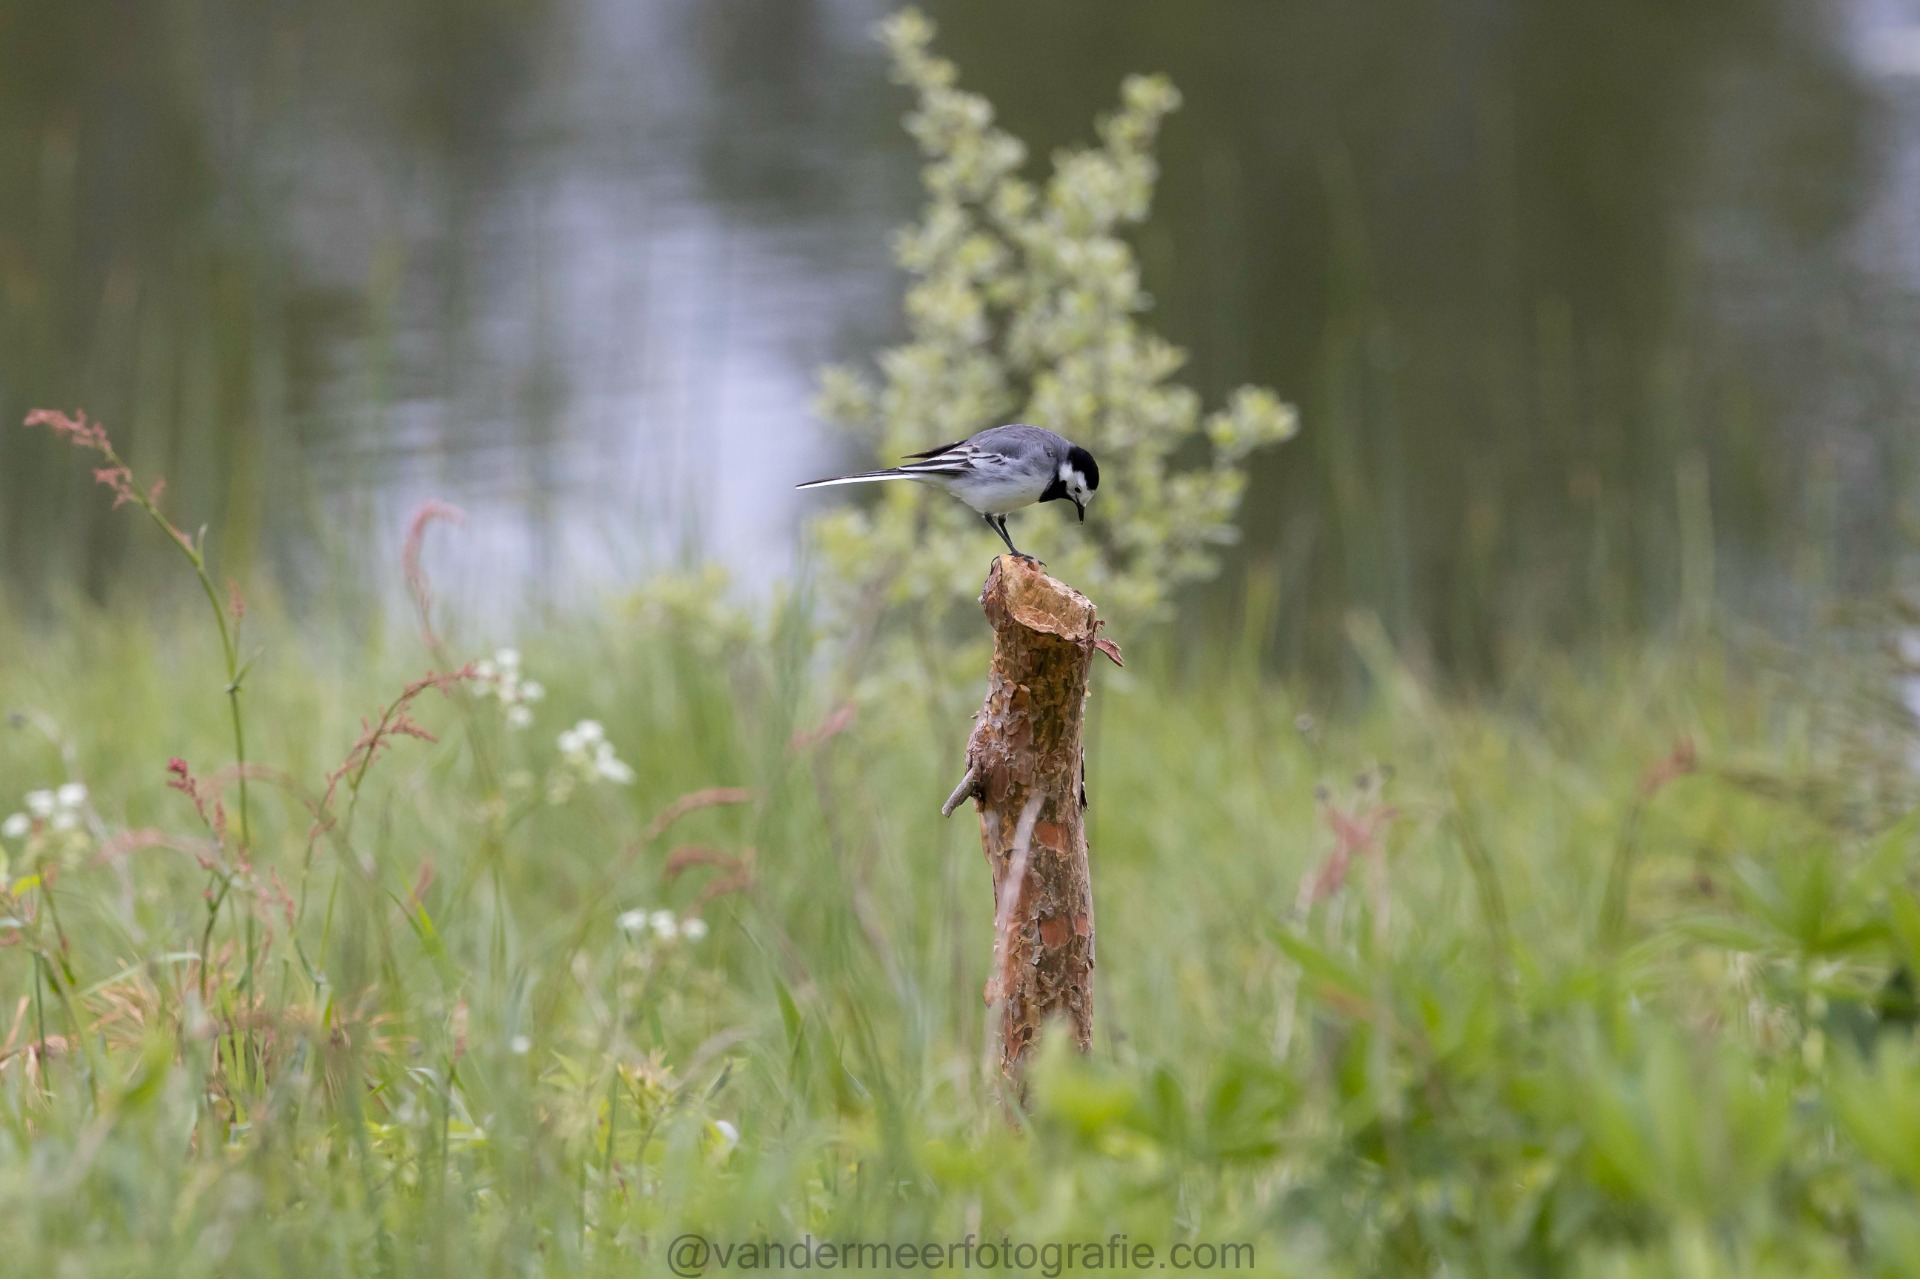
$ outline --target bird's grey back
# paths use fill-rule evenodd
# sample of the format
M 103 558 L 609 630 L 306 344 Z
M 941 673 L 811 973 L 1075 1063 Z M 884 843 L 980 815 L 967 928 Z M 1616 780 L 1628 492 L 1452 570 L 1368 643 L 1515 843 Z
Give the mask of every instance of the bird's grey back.
M 1051 430 L 1026 424 L 1009 424 L 986 429 L 963 441 L 965 447 L 1001 454 L 1011 460 L 1045 459 L 1049 471 L 1066 459 L 1070 445 L 1066 439 Z

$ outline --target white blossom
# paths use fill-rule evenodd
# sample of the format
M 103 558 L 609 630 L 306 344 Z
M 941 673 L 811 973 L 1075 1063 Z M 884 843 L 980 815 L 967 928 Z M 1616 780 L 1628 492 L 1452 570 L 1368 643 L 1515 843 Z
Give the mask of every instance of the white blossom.
M 0 823 L 0 836 L 10 839 L 39 841 L 44 834 L 52 834 L 60 846 L 71 850 L 79 841 L 84 843 L 89 793 L 87 785 L 77 781 L 70 781 L 53 788 L 40 788 L 27 793 L 23 798 L 23 811 L 14 813 Z
M 557 745 L 567 766 L 583 781 L 603 780 L 623 785 L 632 783 L 637 775 L 631 767 L 619 759 L 613 745 L 606 740 L 603 726 L 595 720 L 582 720 L 572 728 L 558 735 Z
M 636 775 L 631 767 L 614 756 L 610 747 L 603 743 L 596 757 L 595 768 L 598 775 L 607 780 L 622 785 L 631 784 L 635 779 Z
M 649 939 L 662 946 L 685 942 L 697 942 L 708 936 L 709 928 L 706 922 L 696 917 L 681 918 L 674 910 L 634 908 L 623 912 L 617 918 L 617 924 L 622 934 L 635 944 L 646 943 Z
M 509 1049 L 512 1054 L 518 1056 L 525 1056 L 530 1050 L 532 1045 L 529 1037 L 523 1034 L 516 1034 L 509 1041 Z
M 546 691 L 539 682 L 522 679 L 522 658 L 519 650 L 504 646 L 489 658 L 474 663 L 474 672 L 479 682 L 478 696 L 497 698 L 504 709 L 505 724 L 511 729 L 518 730 L 530 727 L 533 722 L 531 704 L 544 699 Z

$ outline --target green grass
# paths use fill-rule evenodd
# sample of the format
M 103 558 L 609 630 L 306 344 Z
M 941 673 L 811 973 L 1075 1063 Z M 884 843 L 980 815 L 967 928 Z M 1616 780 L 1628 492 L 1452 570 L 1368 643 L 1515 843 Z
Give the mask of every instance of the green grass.
M 999 1240 L 1065 1243 L 1137 1246 L 1252 1244 L 1250 1273 L 1310 1275 L 1920 1274 L 1920 1064 L 1896 967 L 1920 962 L 1904 740 L 1881 730 L 1872 670 L 1837 659 L 1785 670 L 1706 639 L 1527 666 L 1498 699 L 1434 694 L 1356 626 L 1375 692 L 1344 708 L 1224 663 L 1177 671 L 1168 632 L 1128 637 L 1129 671 L 1096 674 L 1089 768 L 1099 956 L 1096 1050 L 1085 1062 L 1052 1044 L 1035 1070 L 1028 1114 L 1012 1125 L 983 1040 L 991 901 L 973 822 L 936 811 L 956 776 L 974 688 L 868 703 L 845 732 L 804 741 L 833 711 L 824 657 L 797 623 L 761 640 L 695 643 L 697 631 L 623 612 L 523 636 L 526 670 L 549 688 L 532 728 L 510 731 L 495 700 L 426 692 L 413 714 L 439 740 L 397 739 L 369 767 L 351 820 L 309 844 L 313 804 L 370 719 L 433 660 L 402 640 L 325 640 L 286 620 L 249 618 L 245 712 L 252 777 L 250 870 L 231 831 L 219 851 L 166 767 L 177 756 L 206 781 L 233 758 L 219 644 L 192 623 L 74 609 L 52 625 L 0 629 L 0 708 L 37 712 L 0 735 L 0 817 L 27 791 L 70 780 L 42 725 L 57 724 L 89 793 L 91 833 L 59 849 L 7 842 L 14 896 L 0 941 L 0 1209 L 10 1273 L 526 1275 L 663 1273 L 667 1242 L 689 1230 L 722 1242 Z M 559 732 L 591 716 L 636 774 L 547 801 Z M 616 922 L 626 910 L 701 911 L 711 934 L 670 947 L 636 945 Z M 716 785 L 751 789 L 751 802 L 699 808 L 648 840 L 648 826 L 680 796 Z M 718 856 L 670 877 L 671 854 L 692 847 Z M 702 891 L 750 862 L 751 878 L 701 904 Z M 163 832 L 174 845 L 127 848 L 127 830 Z M 1347 830 L 1347 874 L 1319 879 Z

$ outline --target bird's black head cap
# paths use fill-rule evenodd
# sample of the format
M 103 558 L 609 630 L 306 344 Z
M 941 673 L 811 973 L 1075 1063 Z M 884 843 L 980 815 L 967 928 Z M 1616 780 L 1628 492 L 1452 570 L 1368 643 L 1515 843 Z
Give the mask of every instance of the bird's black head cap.
M 1084 478 L 1088 491 L 1098 490 L 1099 485 L 1099 467 L 1092 454 L 1086 448 L 1074 444 L 1068 451 L 1068 463 Z

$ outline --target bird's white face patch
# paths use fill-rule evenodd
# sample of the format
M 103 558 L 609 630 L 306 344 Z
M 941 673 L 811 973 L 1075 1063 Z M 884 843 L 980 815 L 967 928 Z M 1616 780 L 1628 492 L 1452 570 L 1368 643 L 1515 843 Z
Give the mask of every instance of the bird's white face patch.
M 1083 507 L 1090 499 L 1092 492 L 1083 474 L 1069 462 L 1064 462 L 1060 465 L 1058 474 L 1071 499 Z

